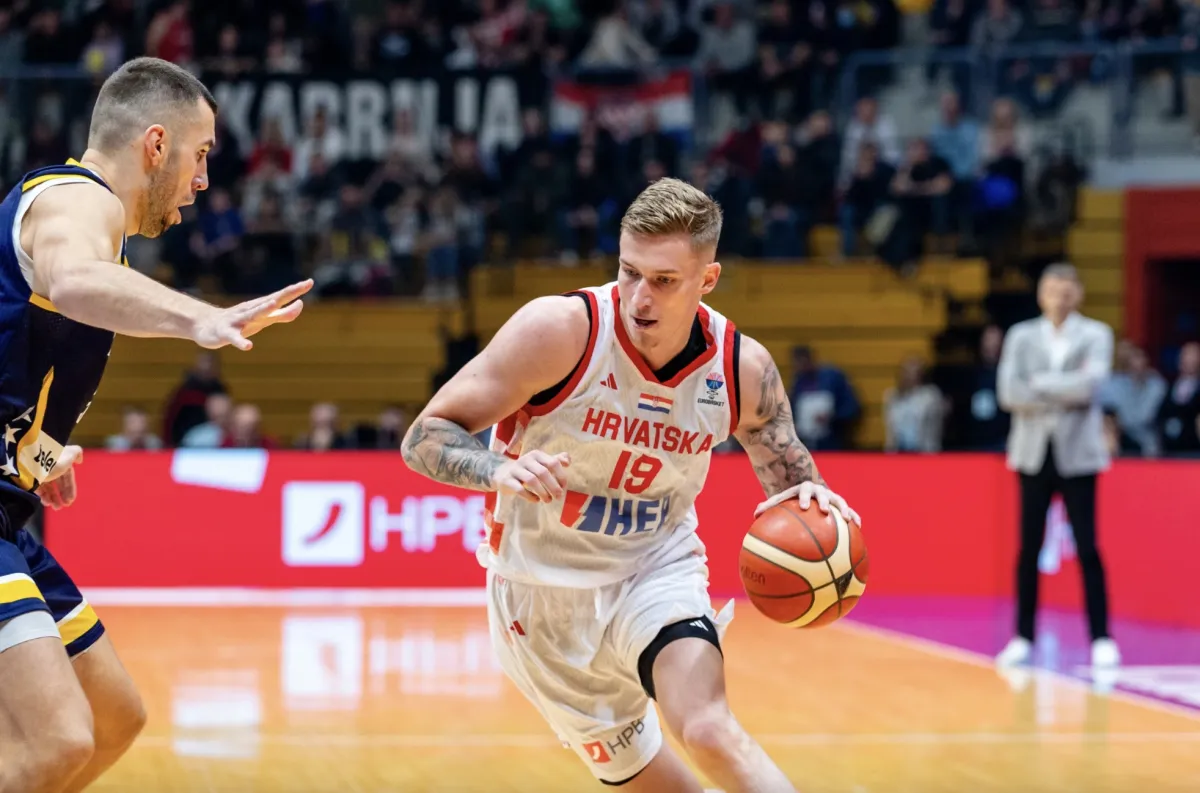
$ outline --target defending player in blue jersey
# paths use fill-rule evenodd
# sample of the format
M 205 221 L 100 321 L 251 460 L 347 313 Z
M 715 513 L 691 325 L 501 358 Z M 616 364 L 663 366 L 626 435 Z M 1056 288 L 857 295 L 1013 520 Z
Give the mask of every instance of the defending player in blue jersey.
M 60 509 L 75 500 L 74 466 L 82 451 L 68 442 L 100 384 L 115 334 L 189 339 L 206 348 L 251 349 L 250 337 L 272 324 L 294 321 L 303 308 L 298 298 L 312 287 L 308 280 L 269 296 L 222 309 L 167 288 L 129 268 L 124 256 L 127 235 L 157 236 L 181 219 L 179 211 L 208 186 L 206 155 L 214 144 L 216 103 L 196 77 L 169 62 L 144 57 L 125 64 L 101 88 L 93 110 L 87 149 L 80 160 L 28 173 L 0 204 L 0 417 L 4 444 L 0 459 L 0 793 L 54 793 L 83 790 L 129 748 L 145 720 L 140 698 L 91 606 L 47 550 L 22 529 L 39 501 Z

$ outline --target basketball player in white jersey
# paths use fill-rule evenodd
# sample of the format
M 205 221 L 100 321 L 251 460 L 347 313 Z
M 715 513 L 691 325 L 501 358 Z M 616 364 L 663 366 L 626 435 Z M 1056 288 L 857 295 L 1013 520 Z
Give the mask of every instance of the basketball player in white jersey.
M 795 791 L 784 775 L 732 716 L 726 701 L 720 640 L 730 613 L 715 614 L 708 595 L 706 559 L 693 504 L 706 479 L 712 448 L 733 433 L 746 449 L 769 499 L 758 510 L 796 496 L 806 509 L 813 499 L 857 522 L 858 516 L 822 483 L 809 451 L 798 441 L 781 377 L 768 352 L 701 301 L 716 285 L 722 269 L 714 260 L 722 214 L 714 200 L 683 182 L 666 178 L 649 186 L 628 209 L 621 224 L 619 277 L 615 283 L 566 295 L 538 298 L 515 313 L 483 351 L 436 394 L 404 438 L 403 455 L 413 469 L 437 480 L 487 492 L 488 541 L 479 551 L 487 573 L 492 640 L 506 673 L 601 782 L 647 793 L 700 793 L 700 782 L 665 742 L 652 698 L 696 765 L 727 791 Z M 472 435 L 494 424 L 491 449 L 484 448 Z

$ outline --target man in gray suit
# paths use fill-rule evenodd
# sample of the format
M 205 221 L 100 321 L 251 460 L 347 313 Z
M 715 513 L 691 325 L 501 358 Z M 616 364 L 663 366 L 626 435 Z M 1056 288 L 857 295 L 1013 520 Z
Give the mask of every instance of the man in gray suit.
M 1043 316 L 1013 325 L 1004 341 L 997 374 L 997 397 L 1002 408 L 1013 414 L 1008 443 L 1008 467 L 1019 474 L 1021 498 L 1021 542 L 1016 574 L 1017 594 L 1017 633 L 996 659 L 1003 666 L 1028 662 L 1033 647 L 1038 589 L 1038 556 L 1044 540 L 1047 512 L 1055 491 L 1061 494 L 1073 531 L 1084 584 L 1092 646 L 1092 665 L 1098 668 L 1119 665 L 1120 652 L 1108 633 L 1108 608 L 1104 569 L 1096 546 L 1095 509 L 1097 475 L 1110 465 L 1097 391 L 1112 369 L 1113 333 L 1110 327 L 1076 312 L 1084 293 L 1075 268 L 1067 263 L 1047 266 L 1038 284 L 1038 300 Z

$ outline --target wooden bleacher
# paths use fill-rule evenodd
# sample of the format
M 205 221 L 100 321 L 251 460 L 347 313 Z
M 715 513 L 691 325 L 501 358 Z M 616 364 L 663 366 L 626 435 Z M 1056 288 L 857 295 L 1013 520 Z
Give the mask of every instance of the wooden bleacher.
M 418 407 L 428 400 L 433 374 L 444 366 L 443 330 L 455 335 L 463 332 L 465 312 L 400 301 L 386 304 L 340 303 L 315 303 L 307 306 L 301 319 L 289 327 L 272 328 L 254 338 L 255 348 L 248 354 L 229 348 L 220 351 L 222 374 L 235 399 L 253 402 L 262 407 L 265 431 L 287 446 L 308 427 L 309 410 L 315 401 L 336 401 L 346 422 L 374 419 L 387 404 L 399 403 Z M 122 407 L 131 403 L 147 410 L 156 429 L 161 425 L 161 413 L 169 396 L 196 357 L 199 348 L 182 341 L 121 338 L 115 344 L 105 379 L 93 404 L 73 439 L 87 445 L 100 445 L 107 436 L 119 430 Z
M 1068 235 L 1068 258 L 1079 270 L 1086 292 L 1083 312 L 1112 326 L 1118 338 L 1123 335 L 1124 323 L 1123 293 L 1125 240 L 1124 229 L 1124 193 L 1118 190 L 1099 190 L 1086 188 L 1081 192 L 1077 222 Z
M 236 400 L 252 401 L 262 407 L 265 431 L 287 446 L 306 429 L 312 403 L 327 400 L 337 402 L 347 423 L 374 418 L 389 402 L 419 407 L 429 397 L 433 376 L 444 364 L 444 339 L 464 332 L 469 317 L 484 343 L 521 304 L 535 297 L 611 281 L 615 276 L 615 266 L 607 262 L 567 268 L 554 264 L 479 268 L 472 274 L 472 303 L 460 309 L 429 306 L 412 300 L 377 303 L 311 303 L 295 326 L 271 329 L 255 339 L 254 351 L 221 350 L 222 374 Z M 916 279 L 907 282 L 879 263 L 864 261 L 834 264 L 817 259 L 796 264 L 726 261 L 720 285 L 709 302 L 769 348 L 786 379 L 791 377 L 791 348 L 801 343 L 812 346 L 820 359 L 842 367 L 853 381 L 865 410 L 857 441 L 868 448 L 883 444 L 881 398 L 902 359 L 911 353 L 933 361 L 934 339 L 947 325 L 947 296 L 963 301 L 980 300 L 987 292 L 987 268 L 983 262 L 932 258 L 923 263 Z M 74 438 L 89 446 L 119 430 L 122 407 L 131 403 L 148 410 L 157 429 L 165 402 L 197 355 L 197 348 L 186 342 L 121 338 L 116 343 L 104 383 Z M 836 229 L 816 229 L 813 238 L 815 254 L 836 250 Z
M 819 359 L 839 366 L 851 377 L 865 412 L 855 442 L 866 447 L 880 447 L 883 442 L 882 395 L 893 384 L 900 361 L 912 354 L 933 361 L 935 338 L 947 325 L 947 296 L 966 301 L 984 298 L 988 287 L 986 263 L 975 260 L 928 259 L 914 281 L 905 281 L 875 261 L 834 264 L 816 260 L 799 263 L 726 262 L 719 286 L 707 302 L 730 317 L 745 332 L 762 342 L 771 352 L 786 379 L 791 381 L 791 349 L 800 343 L 813 347 Z M 483 342 L 521 305 L 537 296 L 561 293 L 584 285 L 606 283 L 616 276 L 611 263 L 570 268 L 553 265 L 522 264 L 512 268 L 481 268 L 472 275 L 473 322 Z

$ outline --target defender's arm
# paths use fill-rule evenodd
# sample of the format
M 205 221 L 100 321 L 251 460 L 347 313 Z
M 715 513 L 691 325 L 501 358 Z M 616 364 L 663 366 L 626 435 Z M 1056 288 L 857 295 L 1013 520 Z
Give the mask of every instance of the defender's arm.
M 224 310 L 177 292 L 128 267 L 114 265 L 120 249 L 126 217 L 121 203 L 113 194 L 97 184 L 60 185 L 39 195 L 27 212 L 21 235 L 22 247 L 30 254 L 34 265 L 32 290 L 50 301 L 61 314 L 76 321 L 124 335 L 140 337 L 165 337 L 187 339 L 212 349 L 231 344 L 247 350 L 252 345 L 246 339 L 272 323 L 293 321 L 299 314 L 303 304 L 291 301 L 308 291 L 311 281 L 296 285 L 271 296 Z
M 523 307 L 500 329 L 486 347 L 437 392 L 410 427 L 402 444 L 402 454 L 410 469 L 438 481 L 474 490 L 491 491 L 501 486 L 495 474 L 509 460 L 483 446 L 473 435 L 516 412 L 532 397 L 562 381 L 580 361 L 586 349 L 590 329 L 585 302 L 574 296 L 550 296 L 536 299 Z
M 759 342 L 743 335 L 739 367 L 742 401 L 739 423 L 735 436 L 747 452 L 766 494 L 771 497 L 806 481 L 824 485 L 811 454 L 796 435 L 790 402 L 777 367 L 769 353 Z

